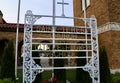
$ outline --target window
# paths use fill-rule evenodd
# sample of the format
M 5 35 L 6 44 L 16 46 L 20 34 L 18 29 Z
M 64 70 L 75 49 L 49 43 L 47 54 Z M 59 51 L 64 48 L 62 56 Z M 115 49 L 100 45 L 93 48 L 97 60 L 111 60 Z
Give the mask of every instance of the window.
M 82 6 L 82 10 L 85 10 L 90 4 L 90 0 L 81 0 Z
M 50 47 L 46 44 L 40 44 L 38 47 L 39 50 L 48 50 L 49 48 Z

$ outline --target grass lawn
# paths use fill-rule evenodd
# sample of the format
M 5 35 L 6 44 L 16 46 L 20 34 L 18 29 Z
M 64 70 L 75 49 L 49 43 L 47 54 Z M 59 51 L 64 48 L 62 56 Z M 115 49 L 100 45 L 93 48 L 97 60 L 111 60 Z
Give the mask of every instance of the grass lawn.
M 66 76 L 67 80 L 68 80 L 72 83 L 77 83 L 75 82 L 76 80 L 75 79 L 76 75 L 75 77 L 76 73 L 76 69 L 71 69 L 70 71 L 70 69 L 66 71 L 66 74 L 67 78 Z M 50 79 L 51 77 L 52 70 L 51 72 L 51 70 L 48 70 L 44 71 L 42 75 L 42 79 L 40 83 L 44 83 L 44 81 Z M 112 80 L 113 82 L 111 83 L 120 83 L 120 73 L 114 73 L 116 74 L 111 74 L 112 78 Z M 19 79 L 15 82 L 18 83 L 22 83 L 22 69 L 19 69 L 18 72 L 18 77 Z
M 17 83 L 22 83 L 22 69 L 18 69 L 18 73 L 17 74 L 19 79 L 15 82 Z
M 67 78 L 66 76 L 67 80 L 68 80 L 72 83 L 75 83 L 75 79 L 76 71 L 75 69 L 68 69 L 70 70 L 66 70 L 66 74 Z M 52 71 L 50 70 L 45 70 L 42 74 L 42 79 L 40 83 L 44 83 L 45 79 L 46 81 L 52 77 L 52 73 L 51 75 Z M 22 83 L 22 70 L 20 68 L 18 71 L 18 77 L 19 79 L 15 82 L 18 83 Z

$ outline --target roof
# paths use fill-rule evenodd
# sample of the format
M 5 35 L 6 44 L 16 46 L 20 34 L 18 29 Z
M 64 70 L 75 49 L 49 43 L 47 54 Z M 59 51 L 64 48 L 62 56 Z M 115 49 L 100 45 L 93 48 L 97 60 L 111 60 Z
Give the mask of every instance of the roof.
M 3 18 L 2 17 L 2 21 L 3 23 L 7 23 Z

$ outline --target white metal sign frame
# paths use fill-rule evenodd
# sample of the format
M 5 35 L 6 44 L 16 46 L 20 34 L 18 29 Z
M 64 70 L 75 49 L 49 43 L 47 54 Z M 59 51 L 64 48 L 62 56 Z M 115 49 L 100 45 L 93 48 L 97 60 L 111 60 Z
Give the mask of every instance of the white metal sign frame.
M 33 30 L 33 26 L 37 19 L 38 19 L 43 16 L 41 15 L 34 15 L 33 16 L 32 11 L 27 11 L 25 19 L 24 32 L 24 44 L 23 67 L 24 71 L 23 72 L 23 83 L 24 83 L 25 80 L 25 83 L 32 83 L 32 82 L 35 78 L 35 76 L 39 73 L 43 72 L 44 69 L 63 69 L 68 68 L 66 69 L 77 68 L 83 68 L 84 70 L 89 72 L 90 76 L 93 80 L 93 82 L 91 83 L 100 83 L 99 80 L 100 79 L 99 76 L 100 75 L 99 72 L 99 62 L 98 45 L 98 38 L 97 27 L 96 18 L 93 17 L 84 19 L 85 18 L 80 18 L 85 21 L 86 20 L 88 21 L 86 21 L 88 25 L 89 26 L 84 26 L 84 28 L 89 28 L 90 32 L 86 31 L 88 29 L 85 29 L 85 32 L 82 33 L 78 31 L 76 32 L 61 32 L 50 30 L 52 31 L 40 31 L 36 30 L 36 31 Z M 61 58 L 68 58 L 66 59 L 75 58 L 86 58 L 86 59 L 90 58 L 91 59 L 86 61 L 89 62 L 83 67 L 84 66 L 68 67 L 59 67 L 51 68 L 53 67 L 49 68 L 43 68 L 36 64 L 34 60 L 33 61 L 32 53 L 33 49 L 32 51 L 32 44 L 34 43 L 35 45 L 35 42 L 33 42 L 32 43 L 33 39 L 40 40 L 51 40 L 53 41 L 54 39 L 54 42 L 50 43 L 53 45 L 62 44 L 60 45 L 64 44 L 68 44 L 68 43 L 59 43 L 55 42 L 55 39 L 56 40 L 60 40 L 75 41 L 79 40 L 82 41 L 86 41 L 86 43 L 84 45 L 88 46 L 89 45 L 88 41 L 92 41 L 90 42 L 91 44 L 90 43 L 91 47 L 91 48 L 89 51 L 88 49 L 80 50 L 73 49 L 69 50 L 54 50 L 56 49 L 50 50 L 46 50 L 43 52 L 59 52 L 57 51 L 62 52 L 73 52 L 73 51 L 75 52 L 86 51 L 87 56 L 85 57 L 75 57 L 77 56 L 71 57 L 51 57 L 53 56 L 49 57 L 36 57 L 37 60 L 37 58 L 40 59 L 45 59 L 50 58 L 48 59 Z M 91 35 L 91 38 L 87 39 L 86 38 L 88 37 L 85 37 L 85 39 L 67 38 L 69 39 L 65 38 L 55 38 L 55 36 L 54 36 L 51 38 L 34 38 L 32 37 L 33 33 L 33 32 L 40 33 L 53 33 L 51 34 L 55 35 L 55 33 L 70 34 L 82 34 L 80 35 L 84 34 L 87 35 L 87 34 Z M 88 56 L 88 52 L 91 51 L 92 56 Z M 70 45 L 74 45 L 77 43 L 69 43 L 69 46 Z M 64 17 L 67 18 L 73 18 L 71 17 Z M 78 47 L 81 44 L 77 44 Z M 36 51 L 41 51 L 39 50 L 33 50 Z M 56 26 L 52 26 L 53 28 Z M 48 16 L 51 17 L 53 16 Z M 46 17 L 48 17 L 47 15 Z M 37 42 L 36 44 L 38 44 Z M 81 45 L 83 45 L 82 43 Z M 35 57 L 34 58 L 35 60 Z
M 31 12 L 33 11 L 28 10 L 25 15 L 24 33 L 24 42 L 23 59 L 23 83 L 32 83 L 35 79 L 36 75 L 43 72 L 43 70 L 48 69 L 66 69 L 81 68 L 86 71 L 89 72 L 90 76 L 92 79 L 92 83 L 100 83 L 99 62 L 98 42 L 98 35 L 96 19 L 94 16 L 91 16 L 91 18 L 85 18 L 71 17 L 59 16 L 55 16 L 55 11 L 53 11 L 53 16 L 47 15 L 35 15 Z M 79 66 L 71 67 L 73 66 L 61 67 L 42 67 L 35 63 L 34 59 L 56 59 L 54 58 L 58 59 L 61 58 L 66 59 L 70 59 L 85 58 L 87 63 L 85 66 Z M 32 45 L 34 44 L 38 45 L 43 43 L 34 42 L 34 40 L 48 40 L 52 41 L 51 43 L 47 43 L 45 44 L 52 45 L 52 50 L 42 50 L 42 51 L 47 52 L 51 52 L 53 55 L 49 57 L 32 57 L 32 53 L 33 51 L 37 51 L 40 52 L 41 50 L 36 49 L 34 50 L 32 49 Z M 82 20 L 84 22 L 84 26 L 64 26 L 63 31 L 56 30 L 57 25 L 55 25 L 55 18 L 62 18 Z M 53 18 L 53 25 L 51 25 L 51 30 L 45 30 L 35 29 L 34 31 L 33 27 L 36 21 L 42 17 L 48 17 Z M 54 53 L 57 52 L 84 52 L 82 51 L 86 52 L 86 56 L 84 57 L 70 56 L 58 57 L 54 56 Z M 76 48 L 70 49 L 64 49 L 62 50 L 58 49 L 58 50 L 54 48 L 58 45 L 72 45 L 78 47 L 81 45 L 85 45 L 86 46 L 85 49 L 74 49 Z M 52 38 L 45 38 L 47 37 L 40 38 L 42 37 L 37 37 L 37 38 L 32 35 L 35 33 L 45 33 L 53 35 L 50 37 Z M 75 42 L 70 43 L 66 42 L 65 43 L 59 42 L 59 43 L 55 41 L 83 41 L 86 43 L 78 43 L 78 44 Z M 62 34 L 71 35 L 68 37 L 63 36 L 61 37 L 56 37 L 56 34 Z M 82 38 L 70 37 L 72 35 L 84 35 L 84 38 Z M 67 30 L 66 27 L 71 27 L 70 30 Z M 90 46 L 90 49 L 88 49 L 88 46 Z M 63 27 L 62 25 L 61 27 Z

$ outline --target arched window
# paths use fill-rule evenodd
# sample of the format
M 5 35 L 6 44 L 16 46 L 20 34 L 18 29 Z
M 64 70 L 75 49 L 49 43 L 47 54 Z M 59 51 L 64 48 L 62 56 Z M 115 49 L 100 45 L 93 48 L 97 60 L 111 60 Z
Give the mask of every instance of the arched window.
M 38 44 L 38 49 L 41 50 L 49 50 L 51 48 L 46 44 L 40 44 L 39 46 Z

